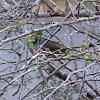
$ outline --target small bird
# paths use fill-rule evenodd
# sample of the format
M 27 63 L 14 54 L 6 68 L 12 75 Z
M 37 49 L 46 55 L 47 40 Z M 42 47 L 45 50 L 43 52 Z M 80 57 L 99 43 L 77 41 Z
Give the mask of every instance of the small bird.
M 51 40 L 47 40 L 49 41 L 44 45 L 42 49 L 45 50 L 47 49 L 51 51 L 52 52 L 56 51 L 57 50 L 63 48 L 61 47 L 65 47 L 63 45 L 57 42 Z M 37 41 L 33 42 L 33 48 L 30 48 L 28 47 L 31 53 L 31 54 L 35 54 L 33 53 L 38 50 L 39 46 L 41 46 L 46 40 L 43 38 L 36 38 L 36 40 Z

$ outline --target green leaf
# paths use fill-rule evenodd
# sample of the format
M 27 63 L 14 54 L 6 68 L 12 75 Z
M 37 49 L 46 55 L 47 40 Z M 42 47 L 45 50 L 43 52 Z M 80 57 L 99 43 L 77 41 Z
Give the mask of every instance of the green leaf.
M 86 47 L 86 46 L 88 42 L 87 41 L 81 46 L 85 47 Z
M 40 31 L 35 34 L 37 35 L 42 35 L 42 31 Z
M 87 56 L 90 58 L 95 58 L 90 54 Z
M 58 50 L 59 55 L 60 54 L 64 54 L 63 53 L 61 50 Z
M 84 42 L 83 47 L 86 47 L 86 43 L 85 44 Z
M 31 41 L 27 44 L 29 44 L 29 48 L 33 48 L 33 42 Z
M 86 61 L 88 63 L 86 64 L 91 64 L 91 61 L 93 59 L 95 58 L 91 56 L 93 55 L 89 54 L 87 55 L 82 56 L 86 59 L 88 60 L 83 60 L 81 61 Z M 90 58 L 91 60 L 89 60 Z
M 64 38 L 66 38 L 68 35 L 66 33 Z
M 29 40 L 35 42 L 35 38 L 34 37 L 30 37 L 32 38 L 29 38 Z
M 54 86 L 54 84 L 51 80 L 50 85 L 53 86 Z
M 84 59 L 88 59 L 88 55 L 86 55 L 82 57 L 86 58 Z
M 31 10 L 32 10 L 32 14 L 37 8 L 37 5 L 34 5 Z
M 29 38 L 26 38 L 24 41 L 25 45 L 26 44 L 29 42 Z
M 88 59 L 87 64 L 91 64 L 91 60 L 89 60 Z

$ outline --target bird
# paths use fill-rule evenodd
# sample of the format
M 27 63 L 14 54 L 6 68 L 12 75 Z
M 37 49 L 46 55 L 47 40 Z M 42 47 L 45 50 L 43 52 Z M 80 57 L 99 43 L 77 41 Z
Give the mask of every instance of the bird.
M 48 50 L 52 52 L 56 51 L 64 47 L 64 45 L 63 45 L 58 42 L 56 42 L 52 40 L 48 40 L 46 43 L 45 45 L 44 43 L 42 50 Z M 46 40 L 47 39 L 41 38 L 36 37 L 34 42 L 33 43 L 33 48 L 29 48 L 29 45 L 28 48 L 31 53 L 31 54 L 35 55 L 34 54 L 38 49 Z M 64 52 L 66 50 L 61 50 Z

